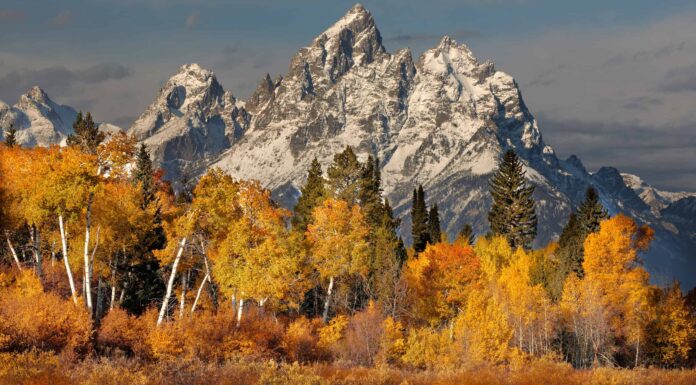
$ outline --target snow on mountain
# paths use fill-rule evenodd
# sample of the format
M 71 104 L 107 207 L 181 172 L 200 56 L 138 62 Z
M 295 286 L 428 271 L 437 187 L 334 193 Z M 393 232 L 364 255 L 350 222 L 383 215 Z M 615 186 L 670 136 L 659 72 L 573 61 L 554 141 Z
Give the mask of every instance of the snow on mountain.
M 25 146 L 46 146 L 63 143 L 72 131 L 72 124 L 77 113 L 72 107 L 60 105 L 51 100 L 41 88 L 34 86 L 27 93 L 22 95 L 17 103 L 11 107 L 0 101 L 0 126 L 2 130 L 1 137 L 12 124 L 17 131 L 16 136 L 19 143 Z
M 397 214 L 404 219 L 401 232 L 406 239 L 410 233 L 409 212 L 412 189 L 423 183 L 429 204 L 438 203 L 445 232 L 452 236 L 467 222 L 481 235 L 489 229 L 486 217 L 491 204 L 487 183 L 503 150 L 514 149 L 523 160 L 529 181 L 534 184 L 540 224 L 538 244 L 547 243 L 559 234 L 571 210 L 582 201 L 587 186 L 597 187 L 604 205 L 614 214 L 623 212 L 656 228 L 656 241 L 645 262 L 658 279 L 680 278 L 687 286 L 696 284 L 696 279 L 685 273 L 696 267 L 696 242 L 689 244 L 687 225 L 671 223 L 660 211 L 674 199 L 667 193 L 656 190 L 650 193 L 667 200 L 657 206 L 635 187 L 637 182 L 609 166 L 590 174 L 575 155 L 561 161 L 545 142 L 535 119 L 525 105 L 517 84 L 511 76 L 496 69 L 491 61 L 479 62 L 466 46 L 444 36 L 437 46 L 424 52 L 415 63 L 408 49 L 387 53 L 371 13 L 357 4 L 347 14 L 295 54 L 285 75 L 274 80 L 267 74 L 246 104 L 236 100 L 217 83 L 213 74 L 195 65 L 184 66 L 164 87 L 155 101 L 129 130 L 152 147 L 156 158 L 168 171 L 169 178 L 200 175 L 208 166 L 218 166 L 238 178 L 256 179 L 272 190 L 274 198 L 285 207 L 293 207 L 312 159 L 316 157 L 326 170 L 334 155 L 350 144 L 363 159 L 371 154 L 380 158 L 385 191 Z M 690 225 L 694 218 L 679 218 Z M 682 207 L 671 206 L 676 213 Z
M 228 148 L 240 137 L 248 127 L 250 117 L 244 108 L 244 103 L 238 100 L 230 93 L 225 91 L 217 80 L 213 72 L 202 68 L 197 64 L 183 65 L 176 74 L 170 78 L 148 109 L 133 123 L 128 132 L 148 145 L 155 161 L 164 167 L 168 173 L 168 178 L 177 183 L 200 174 L 210 160 Z
M 638 176 L 627 173 L 623 173 L 621 174 L 626 185 L 635 191 L 645 203 L 649 205 L 654 211 L 658 212 L 678 200 L 692 196 L 696 197 L 696 193 L 684 192 L 670 192 L 657 189 L 649 185 Z

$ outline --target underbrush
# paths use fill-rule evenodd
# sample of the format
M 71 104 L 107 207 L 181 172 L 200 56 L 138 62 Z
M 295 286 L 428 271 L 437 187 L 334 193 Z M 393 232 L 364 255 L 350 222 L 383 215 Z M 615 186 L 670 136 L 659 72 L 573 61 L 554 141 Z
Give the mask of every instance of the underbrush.
M 485 366 L 462 370 L 440 371 L 415 371 L 391 369 L 385 367 L 371 368 L 325 364 L 301 365 L 297 363 L 289 364 L 279 364 L 273 361 L 230 360 L 218 363 L 205 363 L 199 360 L 180 359 L 147 363 L 141 360 L 122 358 L 72 361 L 70 357 L 49 353 L 27 352 L 15 354 L 0 353 L 0 385 L 111 385 L 121 384 L 144 385 L 245 385 L 249 384 L 280 385 L 321 385 L 328 384 L 351 385 L 424 385 L 428 384 L 447 385 L 533 385 L 537 384 L 600 385 L 652 385 L 656 384 L 689 385 L 696 383 L 696 371 L 690 370 L 637 369 L 633 370 L 604 368 L 589 370 L 576 370 L 565 364 L 546 362 L 535 362 L 518 370 Z

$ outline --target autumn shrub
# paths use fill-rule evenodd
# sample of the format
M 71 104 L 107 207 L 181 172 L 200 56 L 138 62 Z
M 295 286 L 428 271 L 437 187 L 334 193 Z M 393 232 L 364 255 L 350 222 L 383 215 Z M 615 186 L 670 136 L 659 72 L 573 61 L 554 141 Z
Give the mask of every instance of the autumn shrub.
M 341 344 L 337 346 L 337 350 L 339 359 L 358 365 L 369 366 L 373 365 L 376 357 L 379 351 L 383 333 L 382 324 L 384 318 L 381 311 L 372 301 L 365 310 L 357 313 L 349 320 L 345 331 L 345 335 Z
M 290 361 L 305 362 L 316 361 L 322 356 L 320 348 L 318 346 L 319 338 L 317 332 L 318 324 L 319 320 L 310 320 L 304 317 L 300 317 L 289 324 L 285 332 L 282 343 L 285 354 Z
M 44 292 L 40 282 L 30 271 L 25 271 L 16 276 L 12 284 L 0 290 L 0 349 L 7 351 L 25 351 L 35 349 L 59 352 L 66 351 L 82 354 L 90 350 L 91 323 L 89 315 L 83 307 L 61 298 L 54 294 Z
M 460 345 L 450 338 L 449 330 L 439 330 L 431 328 L 414 328 L 409 331 L 408 336 L 406 340 L 404 353 L 402 357 L 402 362 L 406 365 L 413 368 L 433 370 L 436 369 L 451 369 L 457 366 L 463 353 Z
M 99 346 L 105 353 L 110 354 L 122 352 L 128 355 L 134 355 L 145 359 L 151 355 L 149 347 L 146 342 L 150 330 L 149 321 L 154 324 L 154 317 L 148 314 L 138 317 L 130 315 L 124 310 L 120 308 L 115 308 L 110 310 L 102 320 L 97 335 L 97 342 Z

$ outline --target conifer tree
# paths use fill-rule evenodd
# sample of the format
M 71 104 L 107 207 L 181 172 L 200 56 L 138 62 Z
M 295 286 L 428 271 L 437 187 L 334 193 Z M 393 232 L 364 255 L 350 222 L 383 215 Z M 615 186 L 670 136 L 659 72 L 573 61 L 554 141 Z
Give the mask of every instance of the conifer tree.
M 350 146 L 346 146 L 344 151 L 335 155 L 332 163 L 327 170 L 327 185 L 328 195 L 346 202 L 350 205 L 360 204 L 360 198 L 361 182 L 364 172 L 363 167 Z
M 413 193 L 413 198 L 411 214 L 412 222 L 412 234 L 414 250 L 418 253 L 423 251 L 430 240 L 429 234 L 428 217 L 427 207 L 425 203 L 425 194 L 422 185 L 419 185 L 417 189 Z
M 441 238 L 441 226 L 439 217 L 439 213 L 437 203 L 436 205 L 431 206 L 428 217 L 428 222 L 430 243 L 435 244 L 440 242 Z
M 301 232 L 305 232 L 312 217 L 312 211 L 316 206 L 320 204 L 322 199 L 326 197 L 326 192 L 325 181 L 320 163 L 315 157 L 310 166 L 305 184 L 301 189 L 301 194 L 295 207 L 292 221 L 293 229 L 297 230 Z
M 17 145 L 16 136 L 16 128 L 15 130 L 13 124 L 11 124 L 5 135 L 5 145 L 10 148 L 15 146 Z
M 597 192 L 593 187 L 589 187 L 586 192 L 585 199 L 578 209 L 578 218 L 583 231 L 586 235 L 592 233 L 599 231 L 600 223 L 602 221 L 609 218 L 608 213 L 599 200 L 599 196 Z
M 82 112 L 79 112 L 73 125 L 74 133 L 68 136 L 67 143 L 70 146 L 75 146 L 81 149 L 83 152 L 91 154 L 96 154 L 97 148 L 105 139 L 105 134 L 99 130 L 97 125 L 93 120 L 91 113 L 88 112 L 83 118 Z
M 458 235 L 458 238 L 465 241 L 470 245 L 473 245 L 475 241 L 475 235 L 473 231 L 473 227 L 471 225 L 467 223 L 461 229 Z
M 535 202 L 532 195 L 534 190 L 534 186 L 528 186 L 525 180 L 525 173 L 521 162 L 513 150 L 507 150 L 499 165 L 498 169 L 489 182 L 490 190 L 493 200 L 493 204 L 489 213 L 488 218 L 492 232 L 505 237 L 513 248 L 521 247 L 530 248 L 537 232 L 537 216 L 535 212 Z
M 155 198 L 155 186 L 153 176 L 153 164 L 145 144 L 142 142 L 136 155 L 136 160 L 135 169 L 133 173 L 133 182 L 140 184 L 143 199 L 142 206 L 143 208 L 147 207 Z

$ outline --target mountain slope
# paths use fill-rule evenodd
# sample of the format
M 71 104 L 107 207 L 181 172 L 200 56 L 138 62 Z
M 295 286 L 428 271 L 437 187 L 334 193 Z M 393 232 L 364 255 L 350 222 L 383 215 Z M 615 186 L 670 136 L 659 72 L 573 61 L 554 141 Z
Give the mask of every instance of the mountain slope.
M 232 145 L 245 131 L 249 123 L 249 116 L 243 107 L 245 103 L 238 101 L 231 93 L 224 91 L 212 71 L 206 70 L 195 64 L 183 65 L 160 91 L 157 97 L 145 112 L 133 123 L 128 132 L 148 145 L 155 161 L 167 170 L 169 179 L 177 183 L 190 179 L 201 173 L 208 164 L 208 159 L 213 158 Z
M 72 131 L 72 124 L 77 113 L 72 107 L 56 104 L 41 88 L 34 86 L 27 93 L 20 96 L 18 103 L 11 107 L 0 101 L 0 127 L 3 131 L 0 135 L 1 137 L 12 124 L 17 131 L 16 135 L 19 144 L 26 146 L 45 146 L 63 143 Z
M 294 55 L 286 75 L 273 80 L 266 75 L 246 105 L 224 92 L 210 72 L 185 66 L 163 89 L 157 99 L 130 130 L 153 148 L 157 159 L 168 171 L 171 180 L 186 173 L 198 175 L 210 166 L 220 167 L 236 177 L 260 180 L 283 206 L 293 207 L 311 161 L 315 156 L 326 170 L 334 155 L 350 144 L 363 159 L 370 154 L 380 157 L 385 192 L 397 214 L 404 219 L 401 231 L 406 239 L 411 231 L 408 214 L 412 189 L 423 183 L 430 204 L 438 203 L 445 232 L 452 236 L 467 222 L 481 235 L 488 230 L 486 215 L 490 205 L 487 183 L 501 153 L 512 148 L 521 156 L 530 182 L 534 184 L 540 221 L 538 245 L 556 238 L 571 212 L 582 200 L 587 186 L 597 187 L 604 205 L 614 214 L 623 212 L 656 228 L 656 240 L 645 262 L 658 279 L 667 280 L 677 276 L 687 287 L 696 284 L 696 279 L 685 273 L 696 268 L 695 245 L 687 234 L 694 219 L 678 217 L 688 225 L 669 222 L 677 214 L 647 201 L 619 171 L 608 166 L 590 174 L 575 155 L 560 161 L 551 147 L 545 144 L 535 119 L 525 105 L 516 81 L 489 62 L 479 62 L 467 47 L 446 37 L 415 61 L 408 49 L 387 53 L 371 13 L 357 4 L 346 15 Z M 199 102 L 187 104 L 186 99 L 194 95 Z

